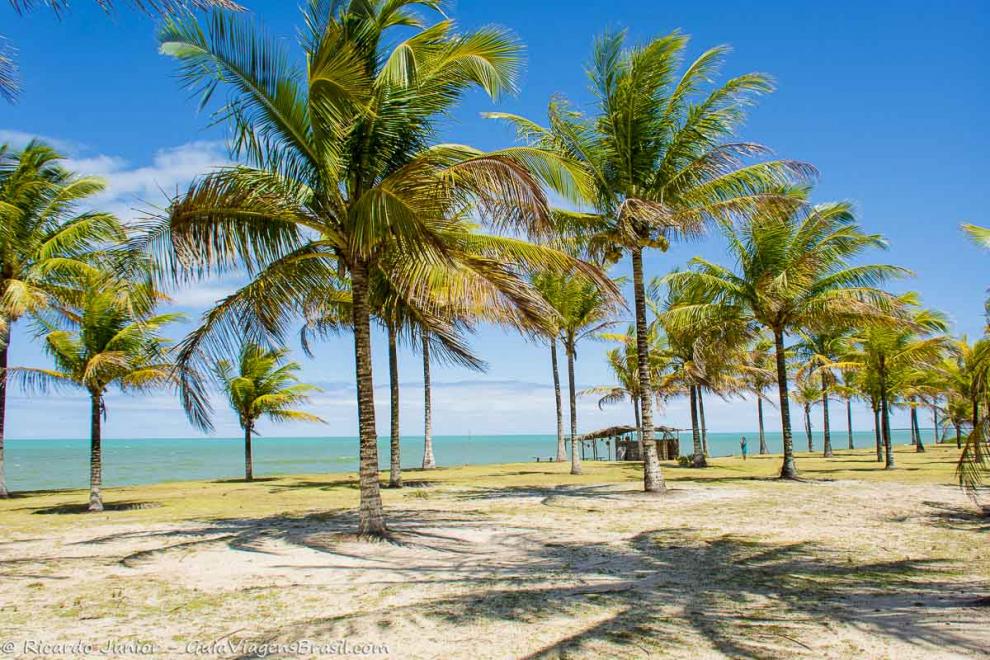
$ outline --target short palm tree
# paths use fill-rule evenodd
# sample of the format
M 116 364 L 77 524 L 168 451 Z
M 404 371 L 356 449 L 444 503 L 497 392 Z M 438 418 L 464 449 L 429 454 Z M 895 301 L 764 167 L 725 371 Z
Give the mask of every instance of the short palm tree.
M 104 188 L 103 182 L 97 178 L 77 176 L 62 167 L 62 156 L 41 142 L 31 142 L 18 152 L 7 145 L 0 146 L 0 498 L 7 495 L 4 476 L 3 444 L 6 401 L 6 372 L 12 328 L 21 317 L 46 309 L 69 292 L 66 277 L 95 273 L 97 264 L 93 260 L 99 248 L 124 238 L 123 229 L 111 214 L 79 211 L 79 207 Z
M 896 323 L 868 324 L 855 332 L 852 339 L 856 349 L 847 359 L 860 365 L 874 375 L 877 389 L 885 465 L 887 469 L 895 468 L 890 427 L 890 408 L 903 395 L 910 384 L 912 375 L 918 370 L 934 369 L 942 360 L 949 343 L 943 334 L 947 327 L 944 315 L 939 312 L 921 308 L 916 294 L 910 293 L 901 296 L 898 301 L 910 312 L 908 317 Z
M 706 301 L 681 307 L 680 312 L 688 322 L 703 322 L 724 313 L 724 306 L 735 307 L 750 321 L 765 329 L 773 336 L 784 453 L 781 478 L 796 478 L 790 413 L 785 341 L 786 334 L 830 324 L 849 325 L 892 322 L 898 307 L 896 298 L 876 287 L 889 279 L 908 273 L 904 269 L 887 265 L 850 265 L 850 261 L 869 248 L 883 247 L 886 243 L 877 235 L 863 233 L 855 222 L 850 206 L 844 202 L 794 208 L 778 205 L 754 216 L 739 228 L 728 224 L 722 226 L 737 265 L 736 271 L 697 257 L 692 260 L 692 270 L 667 276 L 672 283 L 692 289 L 692 298 Z
M 661 381 L 664 390 L 679 390 L 688 394 L 693 442 L 692 466 L 700 468 L 707 467 L 707 452 L 703 406 L 703 391 L 707 389 L 724 397 L 742 389 L 745 369 L 745 346 L 751 337 L 750 327 L 736 309 L 729 306 L 721 308 L 721 317 L 711 317 L 703 324 L 688 322 L 673 310 L 692 303 L 691 292 L 666 278 L 658 278 L 652 281 L 649 304 L 656 318 L 656 324 L 667 341 L 661 350 L 665 353 L 667 367 Z
M 795 388 L 792 394 L 793 399 L 803 409 L 803 419 L 809 453 L 814 452 L 813 433 L 813 427 L 811 417 L 811 408 L 819 402 L 822 396 L 822 391 L 820 385 L 812 379 L 808 378 L 800 379 L 795 380 Z
M 88 278 L 79 291 L 78 303 L 61 308 L 57 314 L 48 314 L 39 322 L 44 349 L 54 360 L 54 369 L 20 367 L 9 370 L 29 390 L 45 391 L 49 388 L 80 388 L 89 395 L 91 407 L 90 424 L 91 438 L 89 511 L 103 511 L 101 424 L 107 412 L 104 399 L 108 389 L 114 386 L 125 392 L 141 392 L 178 385 L 169 341 L 159 334 L 163 327 L 184 317 L 180 313 L 153 314 L 160 297 L 149 284 L 107 280 L 103 278 Z
M 537 289 L 557 314 L 556 323 L 567 361 L 571 448 L 571 474 L 582 474 L 580 453 L 574 440 L 577 436 L 577 393 L 575 381 L 575 362 L 577 358 L 577 345 L 581 340 L 595 336 L 612 324 L 616 306 L 615 298 L 593 281 L 580 277 L 552 274 L 542 274 L 533 279 Z
M 764 455 L 769 454 L 765 436 L 764 411 L 764 402 L 766 390 L 775 384 L 775 367 L 773 359 L 773 341 L 764 335 L 759 335 L 754 339 L 749 348 L 746 360 L 747 369 L 743 376 L 751 392 L 755 395 L 757 403 L 759 446 L 759 454 Z
M 473 207 L 491 226 L 536 234 L 549 232 L 549 208 L 537 175 L 553 182 L 562 194 L 574 199 L 584 184 L 554 156 L 530 147 L 487 153 L 462 145 L 429 145 L 438 122 L 468 89 L 479 88 L 494 97 L 515 87 L 520 47 L 505 31 L 491 27 L 459 34 L 447 17 L 431 24 L 415 9 L 436 10 L 433 0 L 351 1 L 308 4 L 301 41 L 307 67 L 301 70 L 277 41 L 242 17 L 215 12 L 204 28 L 192 18 L 168 19 L 160 34 L 162 52 L 179 59 L 184 81 L 208 101 L 219 86 L 232 94 L 221 116 L 234 128 L 233 152 L 249 164 L 210 173 L 173 202 L 164 221 L 149 226 L 147 243 L 179 281 L 224 271 L 247 269 L 251 282 L 204 315 L 203 323 L 184 343 L 180 359 L 195 364 L 209 353 L 226 350 L 237 335 L 279 337 L 308 297 L 344 278 L 351 297 L 360 443 L 359 479 L 360 485 L 359 534 L 381 536 L 387 532 L 380 498 L 370 331 L 372 278 L 386 277 L 392 291 L 410 305 L 429 308 L 422 296 L 431 264 L 471 262 L 539 320 L 547 311 L 510 266 L 494 258 L 476 257 L 478 239 L 468 235 L 464 213 Z M 582 268 L 581 264 L 559 252 L 544 250 L 538 254 L 544 268 Z M 186 388 L 184 398 L 191 401 L 197 394 Z
M 649 492 L 662 492 L 664 484 L 655 448 L 643 253 L 650 248 L 665 250 L 671 238 L 698 233 L 711 218 L 725 220 L 751 210 L 758 200 L 780 197 L 780 186 L 812 175 L 811 167 L 790 161 L 760 161 L 769 151 L 760 145 L 736 140 L 736 133 L 754 96 L 773 89 L 768 76 L 749 72 L 712 87 L 711 81 L 730 50 L 723 45 L 707 50 L 680 72 L 688 37 L 676 32 L 631 47 L 624 32 L 608 32 L 596 41 L 589 72 L 596 105 L 591 117 L 575 111 L 562 99 L 550 102 L 547 128 L 521 117 L 503 114 L 494 115 L 514 123 L 522 139 L 579 161 L 594 183 L 594 213 L 562 214 L 572 230 L 584 237 L 591 250 L 614 262 L 626 251 L 631 256 L 644 445 L 644 489 Z
M 837 375 L 839 371 L 855 368 L 854 364 L 842 362 L 841 358 L 848 350 L 848 328 L 824 328 L 816 331 L 803 331 L 799 333 L 800 340 L 795 348 L 796 356 L 801 363 L 798 369 L 798 377 L 810 379 L 815 378 L 819 381 L 818 386 L 821 397 L 823 424 L 823 456 L 830 459 L 833 455 L 829 409 L 829 394 L 836 392 L 839 383 Z
M 243 345 L 235 364 L 228 360 L 218 360 L 214 366 L 214 373 L 244 433 L 245 469 L 245 481 L 253 481 L 252 435 L 255 431 L 257 422 L 262 416 L 272 421 L 303 421 L 324 423 L 322 419 L 312 414 L 294 408 L 309 401 L 310 394 L 321 391 L 318 387 L 299 382 L 296 373 L 301 367 L 297 362 L 284 363 L 288 349 L 266 349 L 256 344 L 248 342 Z

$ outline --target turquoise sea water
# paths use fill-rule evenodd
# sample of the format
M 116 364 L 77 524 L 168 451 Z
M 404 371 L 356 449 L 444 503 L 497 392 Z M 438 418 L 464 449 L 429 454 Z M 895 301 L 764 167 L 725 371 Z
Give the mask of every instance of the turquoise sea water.
M 243 475 L 243 444 L 241 438 L 175 438 L 171 439 L 105 439 L 103 443 L 104 481 L 105 486 L 130 485 L 185 480 L 237 478 Z M 13 490 L 36 490 L 84 487 L 88 485 L 89 440 L 43 439 L 8 439 L 5 444 L 7 484 Z M 253 441 L 256 476 L 303 473 L 352 472 L 357 470 L 357 439 L 336 437 L 278 438 L 259 437 Z M 554 455 L 556 441 L 553 435 L 510 435 L 506 436 L 440 436 L 434 438 L 434 450 L 438 464 L 446 466 L 534 461 L 537 456 L 545 458 Z M 709 433 L 710 455 L 717 456 L 739 454 L 739 437 L 746 435 L 750 454 L 758 453 L 758 435 L 753 433 Z M 407 436 L 402 439 L 402 467 L 419 467 L 422 459 L 422 437 Z M 853 433 L 856 447 L 874 447 L 873 431 Z M 780 432 L 766 434 L 771 453 L 782 452 Z M 833 446 L 840 450 L 848 445 L 845 431 L 832 433 Z M 388 468 L 388 439 L 380 439 L 379 446 L 382 468 Z M 806 438 L 803 431 L 795 434 L 796 451 L 807 451 Z M 691 453 L 690 433 L 681 433 L 681 453 Z M 894 443 L 909 443 L 907 430 L 894 430 Z M 816 433 L 814 442 L 817 452 L 822 448 L 821 433 Z M 924 442 L 932 442 L 933 431 L 924 430 Z

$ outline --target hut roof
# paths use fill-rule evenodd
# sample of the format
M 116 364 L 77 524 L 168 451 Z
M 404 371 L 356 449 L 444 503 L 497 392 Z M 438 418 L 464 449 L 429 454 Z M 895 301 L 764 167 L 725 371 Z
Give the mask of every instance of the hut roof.
M 605 428 L 576 436 L 574 440 L 580 442 L 612 437 L 636 432 L 637 427 L 628 425 L 620 425 Z M 658 426 L 654 429 L 661 433 L 676 433 L 682 430 L 676 428 L 664 426 Z

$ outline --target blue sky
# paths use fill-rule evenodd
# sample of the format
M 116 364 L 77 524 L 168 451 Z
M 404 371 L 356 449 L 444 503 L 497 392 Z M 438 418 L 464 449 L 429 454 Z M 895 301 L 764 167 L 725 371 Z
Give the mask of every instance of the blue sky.
M 889 238 L 891 249 L 875 258 L 912 268 L 918 275 L 900 287 L 920 290 L 926 303 L 946 311 L 958 332 L 981 333 L 983 293 L 990 282 L 990 257 L 965 240 L 957 227 L 964 220 L 988 225 L 990 144 L 985 121 L 990 98 L 989 58 L 990 4 L 983 2 L 759 2 L 652 3 L 628 0 L 543 2 L 461 0 L 450 12 L 464 28 L 497 22 L 514 30 L 528 49 L 520 93 L 495 105 L 480 95 L 469 97 L 445 128 L 446 138 L 486 148 L 502 147 L 512 139 L 508 131 L 479 117 L 480 112 L 496 108 L 540 119 L 551 94 L 562 93 L 580 104 L 589 102 L 584 70 L 594 36 L 607 27 L 628 28 L 633 41 L 679 28 L 692 36 L 691 54 L 724 42 L 734 47 L 724 75 L 756 70 L 773 74 L 779 91 L 761 100 L 741 135 L 771 146 L 780 156 L 813 162 L 823 174 L 815 195 L 818 200 L 846 199 L 855 203 L 862 225 Z M 1 30 L 19 51 L 24 90 L 17 105 L 0 105 L 0 140 L 21 141 L 30 135 L 42 135 L 64 149 L 78 170 L 106 176 L 110 188 L 99 204 L 127 218 L 226 158 L 223 128 L 213 127 L 175 80 L 175 64 L 157 54 L 153 20 L 124 8 L 109 17 L 82 0 L 60 21 L 44 10 L 20 17 L 4 2 L 0 4 Z M 495 328 L 484 328 L 472 342 L 491 367 L 485 375 L 435 367 L 435 431 L 440 434 L 553 432 L 553 411 L 546 349 Z M 297 353 L 307 379 L 325 386 L 313 408 L 330 422 L 328 427 L 290 426 L 263 429 L 272 435 L 353 435 L 356 429 L 350 337 L 343 336 L 320 346 L 312 360 Z M 88 431 L 84 399 L 66 395 L 29 399 L 15 392 L 9 405 L 9 437 L 84 437 Z M 111 397 L 107 434 L 120 437 L 193 435 L 169 394 L 145 397 Z M 421 433 L 422 394 L 418 356 L 403 350 L 400 367 L 403 390 L 403 432 Z M 713 236 L 648 257 L 648 276 L 663 274 L 696 254 L 724 261 L 723 244 Z M 244 0 L 271 32 L 293 42 L 299 15 L 294 2 Z M 711 429 L 721 431 L 755 429 L 754 405 L 743 400 L 708 404 Z M 610 383 L 602 344 L 588 343 L 578 354 L 578 387 Z M 175 293 L 176 305 L 194 316 L 226 290 L 222 281 Z M 600 412 L 590 398 L 580 404 L 580 425 L 583 430 L 629 419 L 624 407 Z M 44 364 L 22 324 L 15 329 L 11 364 Z M 669 424 L 688 424 L 684 402 L 672 402 L 665 414 Z M 379 337 L 375 359 L 378 388 L 387 382 L 384 346 Z M 218 435 L 237 435 L 235 420 L 218 408 Z M 379 431 L 387 431 L 387 392 L 379 388 Z M 856 426 L 868 429 L 866 410 L 856 410 Z

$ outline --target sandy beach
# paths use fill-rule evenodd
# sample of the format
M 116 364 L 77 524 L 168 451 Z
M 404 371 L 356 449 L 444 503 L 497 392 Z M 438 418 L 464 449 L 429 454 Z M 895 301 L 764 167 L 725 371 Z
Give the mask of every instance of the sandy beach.
M 669 491 L 663 498 L 641 494 L 635 464 L 588 463 L 585 476 L 570 476 L 565 465 L 540 463 L 469 467 L 410 473 L 406 489 L 385 491 L 392 543 L 367 543 L 354 539 L 356 490 L 350 478 L 315 476 L 277 478 L 256 483 L 194 482 L 109 490 L 104 514 L 76 513 L 83 492 L 25 494 L 2 503 L 0 623 L 11 656 L 31 657 L 45 644 L 81 644 L 162 658 L 187 654 L 220 657 L 363 655 L 414 658 L 473 657 L 951 657 L 984 655 L 990 643 L 986 620 L 990 571 L 984 552 L 988 521 L 951 480 L 955 449 L 937 447 L 920 456 L 903 447 L 897 471 L 883 472 L 867 452 L 843 453 L 831 461 L 801 456 L 804 483 L 782 483 L 770 478 L 780 458 L 719 459 L 706 471 L 667 466 Z M 63 656 L 87 648 L 65 646 Z

